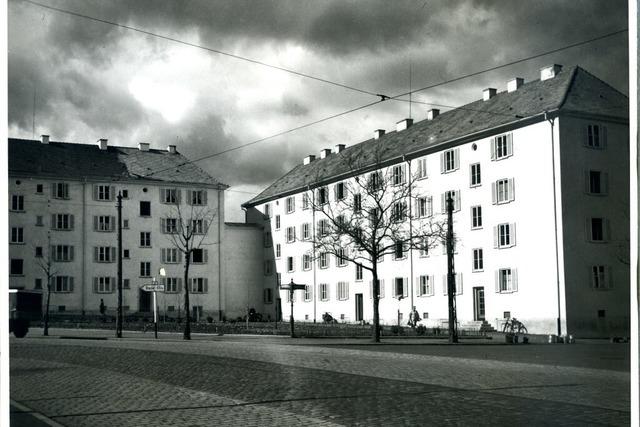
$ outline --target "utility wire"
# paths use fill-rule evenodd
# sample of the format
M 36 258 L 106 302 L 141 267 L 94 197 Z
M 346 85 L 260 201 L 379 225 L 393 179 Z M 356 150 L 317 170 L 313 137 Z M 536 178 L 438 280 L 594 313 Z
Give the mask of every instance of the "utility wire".
M 162 39 L 211 52 L 254 64 L 274 69 L 335 86 L 376 97 L 387 98 L 387 96 L 375 93 L 367 90 L 344 84 L 308 74 L 245 57 L 227 52 L 163 35 L 155 33 L 127 25 L 94 17 L 63 9 L 47 5 L 30 0 L 22 0 L 33 5 L 65 14 L 126 29 L 150 36 Z

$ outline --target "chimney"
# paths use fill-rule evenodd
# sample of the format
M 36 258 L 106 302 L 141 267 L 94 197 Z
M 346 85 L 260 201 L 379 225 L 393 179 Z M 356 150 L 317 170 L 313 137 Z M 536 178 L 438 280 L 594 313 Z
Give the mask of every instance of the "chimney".
M 305 165 L 307 165 L 314 161 L 316 157 L 315 155 L 309 155 L 304 158 L 303 163 Z
M 378 139 L 384 135 L 385 135 L 386 131 L 383 129 L 378 129 L 374 131 L 374 139 Z
M 331 154 L 331 149 L 324 149 L 320 151 L 320 158 L 323 159 L 327 157 Z
M 142 143 L 142 142 L 138 144 L 138 147 L 139 151 L 149 151 L 149 143 Z
M 483 100 L 486 101 L 492 98 L 496 95 L 497 92 L 495 88 L 488 88 L 483 90 Z
M 432 120 L 439 115 L 440 111 L 439 109 L 429 109 L 427 113 L 427 120 Z
M 516 91 L 519 88 L 524 84 L 524 79 L 520 77 L 517 77 L 512 79 L 507 82 L 507 91 L 510 92 Z
M 335 153 L 339 153 L 343 151 L 346 147 L 346 145 L 344 144 L 336 144 L 334 150 Z
M 97 141 L 98 143 L 99 149 L 103 151 L 106 150 L 107 150 L 108 143 L 108 139 L 102 139 L 102 138 Z
M 172 154 L 176 154 L 177 150 L 176 149 L 176 145 L 168 145 L 167 151 Z
M 41 143 L 46 145 L 49 144 L 49 135 L 41 135 Z
M 399 132 L 404 130 L 410 127 L 413 123 L 413 119 L 407 118 L 397 122 L 396 127 L 396 131 Z
M 540 68 L 540 79 L 541 81 L 553 78 L 562 70 L 562 65 L 554 64 Z

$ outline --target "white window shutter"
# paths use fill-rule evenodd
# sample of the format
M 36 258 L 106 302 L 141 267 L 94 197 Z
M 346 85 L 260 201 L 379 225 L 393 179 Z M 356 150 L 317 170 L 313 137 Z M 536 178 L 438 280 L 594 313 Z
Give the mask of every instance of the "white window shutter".
M 587 194 L 589 194 L 591 190 L 590 185 L 590 172 L 589 170 L 585 170 L 583 171 L 584 181 L 584 192 Z
M 441 169 L 441 173 L 445 173 L 445 154 L 446 153 L 442 152 L 440 154 L 440 161 Z
M 604 224 L 603 225 L 604 230 L 603 231 L 604 236 L 604 240 L 607 241 L 611 240 L 611 228 L 609 219 L 605 219 L 607 218 L 603 219 Z
M 94 230 L 97 231 L 99 230 L 99 218 L 98 216 L 94 216 Z
M 456 190 L 455 193 L 454 207 L 454 211 L 459 211 L 461 207 L 461 199 L 460 190 Z
M 509 156 L 513 155 L 513 134 L 511 133 L 509 133 L 506 135 L 507 139 L 507 155 Z
M 428 196 L 427 200 L 427 204 L 428 210 L 427 209 L 428 216 L 432 216 L 433 214 L 433 198 L 432 196 Z
M 591 229 L 591 218 L 587 217 L 585 220 L 585 237 L 587 241 L 591 241 L 592 240 Z
M 110 216 L 110 231 L 115 231 L 116 225 L 116 217 L 114 216 Z
M 510 245 L 511 246 L 515 246 L 516 244 L 516 225 L 515 223 L 511 223 L 510 225 L 509 223 Z
M 508 189 L 509 195 L 508 200 L 512 201 L 515 200 L 515 191 L 514 178 L 512 178 L 508 180 Z
M 496 139 L 494 136 L 490 142 L 490 154 L 492 162 L 494 159 L 495 161 L 495 154 L 496 150 L 495 149 L 496 143 Z
M 204 206 L 208 205 L 208 191 L 205 189 L 203 189 L 202 192 L 202 202 Z
M 511 269 L 512 279 L 512 291 L 514 292 L 518 291 L 518 275 L 516 267 Z
M 499 270 L 496 270 L 495 273 L 495 291 L 496 293 L 500 293 L 500 289 L 499 274 Z
M 111 262 L 115 262 L 116 260 L 116 247 L 110 247 L 111 256 L 110 259 Z
M 401 183 L 406 183 L 406 166 L 404 163 L 401 167 Z
M 612 288 L 614 283 L 613 280 L 613 268 L 610 266 L 606 266 L 605 268 L 606 274 L 607 272 L 606 278 L 606 282 L 605 284 L 606 288 Z
M 370 295 L 370 299 L 373 299 L 373 280 L 370 280 L 369 285 Z M 327 289 L 328 291 L 328 287 L 327 285 Z
M 161 233 L 166 234 L 166 220 L 165 218 L 161 218 L 160 221 L 160 228 Z
M 491 186 L 492 190 L 492 204 L 497 204 L 497 180 L 496 182 L 492 182 Z
M 204 278 L 203 291 L 204 293 L 208 293 L 208 278 Z
M 430 293 L 429 295 L 433 296 L 435 291 L 435 277 L 436 276 L 432 275 L 428 277 L 430 278 L 429 285 Z
M 116 189 L 115 186 L 109 186 L 109 200 L 111 201 L 115 200 L 116 193 Z
M 74 246 L 70 246 L 69 249 L 69 260 L 72 261 L 74 260 Z
M 69 227 L 70 229 L 74 229 L 74 215 L 70 214 L 72 215 L 69 215 Z
M 447 274 L 444 274 L 443 277 L 443 293 L 444 295 L 448 295 L 448 287 L 447 278 Z
M 408 297 L 408 278 L 404 278 L 403 281 L 403 297 Z
M 493 228 L 494 244 L 494 248 L 498 248 L 499 246 L 499 239 L 498 226 L 494 226 Z
M 606 172 L 601 172 L 601 191 L 604 195 L 609 193 L 609 174 Z
M 457 273 L 456 276 L 456 294 L 458 295 L 462 295 L 463 291 L 463 286 L 462 273 Z
M 160 190 L 160 201 L 161 203 L 165 203 L 166 197 L 166 189 L 162 188 Z
M 52 198 L 56 198 L 56 183 L 51 183 L 51 196 Z
M 601 146 L 603 149 L 607 147 L 607 127 L 603 125 L 602 127 L 601 125 L 601 136 L 600 134 L 601 140 Z
M 56 214 L 52 214 L 51 217 L 51 229 L 57 229 L 57 227 Z
M 94 247 L 94 261 L 96 261 L 96 263 L 99 259 L 99 249 L 98 247 Z
M 183 280 L 182 278 L 177 278 L 177 292 L 180 293 L 182 292 Z
M 416 294 L 417 296 L 421 296 L 422 295 L 421 292 L 422 291 L 421 280 L 420 276 L 416 276 L 415 278 L 415 282 L 413 283 L 417 284 L 417 289 Z
M 69 292 L 73 292 L 74 288 L 74 277 L 70 276 L 72 277 L 69 277 L 68 282 L 69 288 Z
M 177 262 L 180 263 L 182 262 L 182 250 L 181 252 L 178 248 L 177 253 Z
M 446 197 L 445 193 L 442 193 L 441 196 L 441 211 L 443 214 L 447 212 L 446 207 Z
M 454 165 L 453 169 L 455 170 L 459 169 L 460 165 L 459 152 L 459 148 L 457 148 L 453 150 L 454 156 Z
M 94 293 L 98 293 L 99 282 L 99 278 L 98 277 L 94 277 L 93 280 L 93 289 Z
M 176 189 L 176 203 L 179 204 L 181 203 L 181 191 L 180 189 Z
M 186 204 L 189 205 L 193 205 L 193 191 L 191 190 L 186 190 Z
M 161 250 L 161 261 L 162 263 L 166 263 L 167 256 L 166 253 L 167 249 L 163 248 Z
M 93 188 L 93 198 L 94 200 L 98 200 L 99 198 L 99 187 L 98 185 L 94 185 Z
M 204 263 L 208 263 L 208 249 L 204 249 L 203 252 L 203 259 Z
M 582 133 L 583 145 L 588 147 L 589 145 L 588 131 L 589 125 L 584 125 L 582 128 Z

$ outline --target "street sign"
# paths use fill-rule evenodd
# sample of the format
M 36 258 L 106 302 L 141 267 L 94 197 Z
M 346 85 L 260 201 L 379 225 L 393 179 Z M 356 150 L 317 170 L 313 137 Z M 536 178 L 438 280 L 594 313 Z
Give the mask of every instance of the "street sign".
M 292 284 L 288 283 L 280 286 L 280 289 L 285 290 L 292 290 L 290 289 L 297 290 L 304 290 L 306 285 L 302 284 Z
M 164 292 L 165 288 L 165 286 L 161 284 L 145 284 L 147 285 L 143 285 L 141 289 L 145 291 L 152 292 Z

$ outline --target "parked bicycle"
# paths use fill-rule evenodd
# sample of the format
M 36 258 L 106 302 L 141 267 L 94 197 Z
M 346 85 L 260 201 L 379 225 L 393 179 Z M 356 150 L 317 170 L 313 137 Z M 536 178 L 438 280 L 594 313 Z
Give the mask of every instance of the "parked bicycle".
M 515 318 L 510 318 L 512 319 L 507 319 L 503 327 L 503 333 L 522 334 L 528 334 L 527 329 L 523 323 L 519 321 Z

